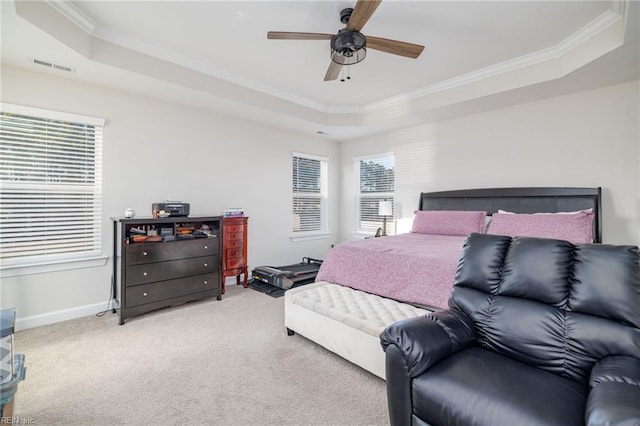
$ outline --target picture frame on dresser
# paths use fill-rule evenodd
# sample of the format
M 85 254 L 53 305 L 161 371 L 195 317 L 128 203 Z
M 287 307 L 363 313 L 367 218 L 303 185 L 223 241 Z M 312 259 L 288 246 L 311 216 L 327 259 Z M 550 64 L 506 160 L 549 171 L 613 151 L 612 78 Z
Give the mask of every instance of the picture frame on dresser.
M 120 325 L 124 325 L 125 319 L 158 309 L 212 297 L 221 300 L 222 292 L 222 228 L 220 216 L 195 216 L 189 217 L 144 218 L 112 218 L 114 235 L 113 272 L 113 294 L 118 296 L 120 315 Z

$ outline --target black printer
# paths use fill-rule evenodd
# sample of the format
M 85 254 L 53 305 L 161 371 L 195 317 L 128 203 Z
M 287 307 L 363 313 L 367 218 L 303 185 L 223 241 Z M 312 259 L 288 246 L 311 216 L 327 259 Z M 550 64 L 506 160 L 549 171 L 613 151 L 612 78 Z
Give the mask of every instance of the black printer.
M 176 217 L 187 216 L 189 215 L 190 206 L 189 203 L 185 203 L 180 201 L 168 201 L 164 202 L 152 203 L 152 210 L 159 213 L 163 211 L 170 216 Z

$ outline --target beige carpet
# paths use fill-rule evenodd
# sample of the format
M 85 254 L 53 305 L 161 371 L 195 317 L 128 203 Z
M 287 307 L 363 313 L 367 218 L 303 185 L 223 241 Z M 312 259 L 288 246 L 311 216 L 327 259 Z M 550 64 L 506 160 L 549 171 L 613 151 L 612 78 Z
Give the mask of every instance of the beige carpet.
M 41 425 L 90 425 L 111 424 L 160 425 L 195 424 L 224 425 L 388 425 L 384 381 L 357 367 L 299 335 L 288 337 L 283 324 L 283 298 L 275 299 L 253 290 L 231 285 L 221 302 L 213 299 L 165 309 L 127 320 L 125 325 L 119 327 L 117 316 L 109 312 L 103 317 L 88 317 L 18 332 L 15 341 L 16 352 L 26 354 L 27 377 L 18 387 L 14 415 Z

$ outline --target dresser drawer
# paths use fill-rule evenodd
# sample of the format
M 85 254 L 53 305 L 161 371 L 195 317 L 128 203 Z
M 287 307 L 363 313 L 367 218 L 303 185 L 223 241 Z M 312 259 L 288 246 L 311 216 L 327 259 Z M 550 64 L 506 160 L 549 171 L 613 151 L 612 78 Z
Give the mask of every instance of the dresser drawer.
M 126 286 L 132 286 L 159 281 L 169 280 L 180 277 L 203 274 L 213 272 L 218 270 L 219 256 L 202 257 L 174 260 L 162 262 L 141 264 L 137 265 L 127 266 L 125 270 Z
M 229 233 L 238 232 L 243 233 L 244 231 L 244 226 L 241 222 L 237 224 L 225 224 L 224 227 L 224 233 Z
M 243 256 L 239 258 L 229 259 L 228 257 L 226 260 L 226 265 L 225 269 L 234 269 L 247 266 L 246 264 L 246 260 Z
M 216 238 L 201 238 L 192 240 L 184 241 L 130 244 L 125 245 L 126 257 L 126 261 L 127 265 L 131 265 L 192 257 L 196 257 L 219 254 L 219 240 Z
M 225 248 L 225 249 L 238 248 L 242 250 L 244 246 L 244 244 L 243 240 L 226 240 L 224 244 Z
M 244 237 L 244 233 L 241 231 L 226 232 L 226 230 L 225 229 L 224 236 L 225 242 L 230 241 L 243 241 Z
M 244 256 L 244 251 L 242 247 L 240 246 L 241 247 L 230 248 L 226 248 L 225 251 L 226 259 L 240 258 Z
M 176 279 L 141 285 L 126 288 L 126 303 L 125 307 L 129 308 L 149 303 L 156 302 L 200 292 L 208 291 L 219 288 L 219 273 L 213 273 Z

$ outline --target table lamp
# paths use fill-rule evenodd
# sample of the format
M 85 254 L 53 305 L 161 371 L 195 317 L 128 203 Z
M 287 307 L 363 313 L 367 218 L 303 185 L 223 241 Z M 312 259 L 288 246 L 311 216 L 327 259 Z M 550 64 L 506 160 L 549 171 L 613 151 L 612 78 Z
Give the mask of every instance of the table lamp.
M 392 205 L 392 201 L 384 200 L 379 202 L 378 215 L 383 216 L 382 236 L 387 236 L 386 230 L 387 220 L 387 216 L 393 216 Z

